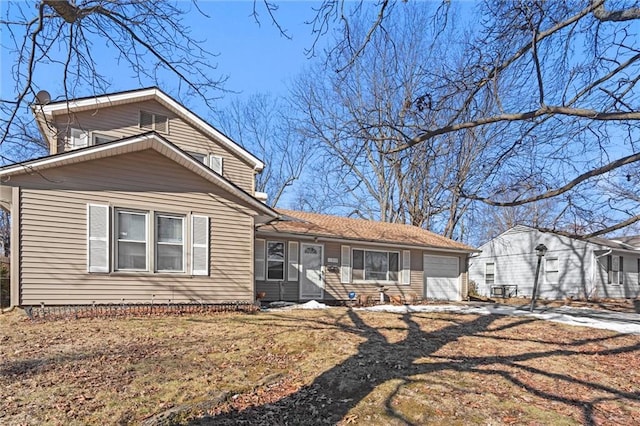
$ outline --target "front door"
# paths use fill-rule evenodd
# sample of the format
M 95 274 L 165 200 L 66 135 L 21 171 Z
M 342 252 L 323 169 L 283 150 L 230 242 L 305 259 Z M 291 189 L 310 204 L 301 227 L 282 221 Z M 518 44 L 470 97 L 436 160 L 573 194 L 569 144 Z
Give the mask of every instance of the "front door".
M 323 245 L 317 244 L 309 244 L 303 243 L 301 246 L 301 255 L 302 275 L 300 279 L 300 299 L 323 299 L 324 281 L 322 266 L 323 264 Z

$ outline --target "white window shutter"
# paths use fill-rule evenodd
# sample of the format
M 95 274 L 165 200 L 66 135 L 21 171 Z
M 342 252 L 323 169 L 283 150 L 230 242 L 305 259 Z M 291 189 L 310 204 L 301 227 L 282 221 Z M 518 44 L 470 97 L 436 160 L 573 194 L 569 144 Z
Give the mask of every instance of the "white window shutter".
M 341 283 L 346 284 L 351 283 L 351 253 L 350 246 L 343 245 L 341 248 Z
M 110 271 L 109 264 L 109 206 L 105 205 L 87 204 L 87 266 L 88 272 L 108 273 Z
M 410 285 L 410 278 L 411 268 L 410 264 L 411 258 L 411 250 L 403 250 L 402 255 L 402 279 L 401 283 L 405 285 Z
M 293 241 L 289 241 L 288 246 L 288 281 L 298 281 L 298 275 L 299 267 L 298 263 L 299 261 L 298 242 Z
M 265 240 L 261 239 L 256 239 L 255 242 L 254 265 L 254 272 L 255 280 L 260 281 L 265 281 Z
M 209 162 L 209 167 L 215 172 L 221 175 L 222 175 L 223 171 L 223 158 L 220 156 L 214 155 L 210 155 Z
M 209 274 L 209 239 L 209 216 L 191 215 L 191 274 L 201 276 Z

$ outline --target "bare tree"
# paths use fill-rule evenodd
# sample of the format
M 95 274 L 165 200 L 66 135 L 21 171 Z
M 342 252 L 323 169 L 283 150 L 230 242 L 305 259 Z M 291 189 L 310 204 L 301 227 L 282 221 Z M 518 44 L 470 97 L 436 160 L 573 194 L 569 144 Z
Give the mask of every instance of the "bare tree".
M 47 88 L 62 93 L 62 99 L 69 99 L 79 95 L 101 94 L 108 91 L 113 77 L 102 71 L 104 66 L 115 59 L 120 67 L 138 79 L 140 85 L 152 85 L 169 78 L 179 98 L 196 96 L 211 107 L 211 101 L 220 95 L 224 78 L 216 73 L 215 56 L 203 49 L 202 44 L 191 35 L 190 29 L 182 22 L 190 4 L 165 0 L 151 1 L 127 0 L 119 1 L 97 0 L 40 0 L 36 2 L 8 2 L 0 23 L 6 35 L 3 47 L 15 61 L 9 70 L 15 79 L 12 89 L 4 91 L 0 106 L 0 142 L 4 145 L 2 150 L 44 147 L 43 142 L 33 144 L 29 134 L 32 127 L 28 106 L 35 98 L 39 90 Z M 14 155 L 29 155 L 22 151 L 15 151 Z
M 464 198 L 502 207 L 522 205 L 552 198 L 560 204 L 565 216 L 557 221 L 589 235 L 598 235 L 616 230 L 640 220 L 640 203 L 631 198 L 624 198 L 624 208 L 615 208 L 622 200 L 607 190 L 615 180 L 615 170 L 636 167 L 639 161 L 640 81 L 640 9 L 638 1 L 592 0 L 588 3 L 533 1 L 485 1 L 478 9 L 473 33 L 458 35 L 442 41 L 452 50 L 462 49 L 462 62 L 431 70 L 433 86 L 418 94 L 414 105 L 420 118 L 420 128 L 406 135 L 389 153 L 409 152 L 421 144 L 437 145 L 442 138 L 480 128 L 492 134 L 491 147 L 475 160 L 476 165 L 485 168 L 483 185 L 472 182 L 461 183 L 458 188 Z M 389 0 L 381 0 L 373 5 L 374 11 L 365 31 L 355 31 L 354 10 L 372 5 L 360 2 L 348 9 L 343 2 L 324 2 L 318 21 L 325 24 L 335 18 L 342 27 L 342 35 L 331 54 L 341 60 L 333 67 L 345 75 L 365 60 L 368 51 L 374 51 L 378 35 L 399 39 L 389 28 L 395 15 L 413 4 Z M 432 15 L 432 23 L 422 31 L 446 31 L 451 25 L 456 7 L 444 1 Z M 630 192 L 638 192 L 637 183 Z M 635 170 L 626 174 L 638 175 Z
M 243 101 L 238 99 L 234 100 L 227 109 L 222 111 L 219 115 L 219 126 L 237 142 L 260 158 L 265 162 L 265 168 L 256 178 L 256 190 L 268 193 L 267 203 L 274 207 L 282 200 L 283 195 L 298 181 L 314 151 L 312 146 L 297 130 L 298 125 L 291 109 L 284 99 L 267 94 L 259 93 L 251 95 Z
M 353 215 L 393 222 L 410 223 L 439 231 L 449 237 L 458 236 L 460 218 L 470 202 L 462 198 L 458 184 L 466 181 L 473 170 L 472 159 L 485 149 L 486 135 L 482 131 L 454 134 L 406 151 L 395 150 L 408 136 L 420 130 L 429 99 L 423 96 L 428 90 L 440 90 L 433 86 L 433 67 L 447 67 L 440 58 L 449 57 L 446 46 L 439 43 L 438 34 L 424 29 L 430 18 L 428 3 L 387 18 L 384 31 L 372 35 L 366 50 L 360 53 L 359 59 L 340 72 L 334 72 L 343 62 L 351 59 L 351 52 L 333 49 L 313 68 L 301 75 L 296 84 L 294 95 L 295 102 L 306 117 L 305 136 L 322 146 L 320 159 L 314 163 L 318 170 L 314 175 L 317 183 L 324 178 L 323 193 L 330 209 Z M 350 37 L 359 38 L 366 30 L 367 15 L 364 11 L 359 21 L 351 20 Z M 311 189 L 317 194 L 318 184 Z

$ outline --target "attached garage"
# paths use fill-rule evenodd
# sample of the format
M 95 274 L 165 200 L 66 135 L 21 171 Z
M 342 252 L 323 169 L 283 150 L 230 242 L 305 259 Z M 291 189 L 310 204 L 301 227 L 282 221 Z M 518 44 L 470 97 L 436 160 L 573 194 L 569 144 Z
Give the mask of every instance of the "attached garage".
M 459 267 L 459 258 L 452 256 L 429 255 L 425 254 L 423 255 L 424 282 L 425 288 L 424 293 L 428 299 L 449 300 L 462 300 Z

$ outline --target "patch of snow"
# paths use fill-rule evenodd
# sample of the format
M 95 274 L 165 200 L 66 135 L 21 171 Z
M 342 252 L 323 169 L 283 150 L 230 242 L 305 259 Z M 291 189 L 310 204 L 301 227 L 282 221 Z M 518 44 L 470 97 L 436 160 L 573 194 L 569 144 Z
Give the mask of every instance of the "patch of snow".
M 314 300 L 311 300 L 303 304 L 296 306 L 300 309 L 327 309 L 327 305 L 322 303 L 320 303 Z
M 366 311 L 400 313 L 435 312 L 449 312 L 466 314 L 487 315 L 493 314 L 498 315 L 521 316 L 528 316 L 544 320 L 570 325 L 609 330 L 624 334 L 640 334 L 640 315 L 605 311 L 598 312 L 567 308 L 554 308 L 541 313 L 537 311 L 531 312 L 527 309 L 497 304 L 495 305 L 406 305 L 402 306 L 388 305 L 378 305 L 371 307 L 356 309 Z

